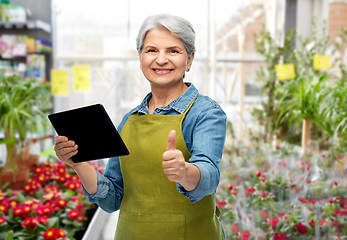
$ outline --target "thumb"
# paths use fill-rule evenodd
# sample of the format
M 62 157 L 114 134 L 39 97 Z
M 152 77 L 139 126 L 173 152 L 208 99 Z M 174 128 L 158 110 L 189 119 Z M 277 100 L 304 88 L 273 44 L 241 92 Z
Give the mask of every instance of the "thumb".
M 168 140 L 167 151 L 170 150 L 175 150 L 176 135 L 176 131 L 175 130 L 171 130 L 168 136 Z

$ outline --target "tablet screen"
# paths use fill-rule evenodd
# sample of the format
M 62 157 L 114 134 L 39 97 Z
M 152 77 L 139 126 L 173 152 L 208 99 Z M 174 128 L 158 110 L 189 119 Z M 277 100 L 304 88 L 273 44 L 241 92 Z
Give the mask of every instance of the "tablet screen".
M 78 153 L 71 158 L 75 162 L 81 162 L 119 156 L 128 155 L 129 152 L 103 106 L 99 104 L 89 106 L 51 114 L 48 117 L 58 135 L 62 136 L 66 136 L 69 140 L 73 140 L 78 146 Z

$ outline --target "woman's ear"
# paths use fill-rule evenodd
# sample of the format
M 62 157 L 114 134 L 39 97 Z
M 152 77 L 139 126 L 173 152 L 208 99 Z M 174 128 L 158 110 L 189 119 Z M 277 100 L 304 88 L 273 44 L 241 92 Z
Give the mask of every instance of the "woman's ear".
M 138 52 L 138 54 L 140 65 L 140 69 L 142 69 L 142 56 L 141 52 Z
M 186 70 L 188 70 L 189 71 L 191 67 L 192 63 L 194 59 L 194 52 L 192 52 L 192 54 L 188 57 L 187 62 L 187 66 Z

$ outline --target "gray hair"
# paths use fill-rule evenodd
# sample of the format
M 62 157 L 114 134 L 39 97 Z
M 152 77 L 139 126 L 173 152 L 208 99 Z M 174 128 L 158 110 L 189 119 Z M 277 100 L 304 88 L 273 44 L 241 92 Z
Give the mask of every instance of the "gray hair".
M 191 23 L 184 19 L 178 16 L 174 16 L 169 14 L 159 14 L 157 15 L 152 15 L 146 18 L 140 27 L 139 32 L 136 39 L 136 48 L 139 53 L 142 51 L 143 47 L 144 40 L 148 31 L 154 29 L 158 29 L 164 27 L 170 31 L 173 35 L 182 40 L 188 54 L 190 57 L 195 50 L 195 32 Z

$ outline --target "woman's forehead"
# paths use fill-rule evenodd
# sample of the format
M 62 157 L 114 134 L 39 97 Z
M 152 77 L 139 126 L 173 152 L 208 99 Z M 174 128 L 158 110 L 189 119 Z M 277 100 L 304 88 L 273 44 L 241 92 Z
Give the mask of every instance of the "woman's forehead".
M 179 38 L 173 35 L 170 31 L 165 28 L 161 28 L 159 29 L 152 29 L 147 32 L 144 39 L 144 47 L 147 45 L 157 44 L 164 45 L 175 45 L 184 46 L 182 39 Z

